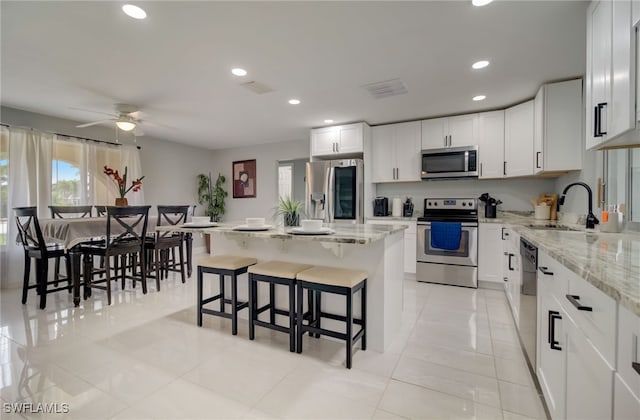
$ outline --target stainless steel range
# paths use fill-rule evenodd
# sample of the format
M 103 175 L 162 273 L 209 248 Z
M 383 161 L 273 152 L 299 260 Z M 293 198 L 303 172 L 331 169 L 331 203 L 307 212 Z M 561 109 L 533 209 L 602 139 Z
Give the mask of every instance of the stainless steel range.
M 424 216 L 419 218 L 417 222 L 417 256 L 416 279 L 419 281 L 477 288 L 478 234 L 478 224 L 477 201 L 473 198 L 426 198 L 424 202 Z M 453 234 L 454 242 L 443 242 L 435 235 L 442 235 L 443 229 L 446 234 Z M 454 241 L 459 238 L 459 242 Z

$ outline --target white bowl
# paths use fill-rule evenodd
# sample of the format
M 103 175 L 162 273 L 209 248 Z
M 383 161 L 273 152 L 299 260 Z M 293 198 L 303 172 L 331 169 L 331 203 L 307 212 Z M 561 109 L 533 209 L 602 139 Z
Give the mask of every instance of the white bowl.
M 321 219 L 308 219 L 306 220 L 302 220 L 301 223 L 302 230 L 313 231 L 321 230 L 323 222 Z
M 210 221 L 210 217 L 206 216 L 193 216 L 192 219 L 192 223 L 198 224 L 203 223 L 209 223 Z
M 245 221 L 246 225 L 250 227 L 260 227 L 264 226 L 265 222 L 265 218 L 246 218 Z

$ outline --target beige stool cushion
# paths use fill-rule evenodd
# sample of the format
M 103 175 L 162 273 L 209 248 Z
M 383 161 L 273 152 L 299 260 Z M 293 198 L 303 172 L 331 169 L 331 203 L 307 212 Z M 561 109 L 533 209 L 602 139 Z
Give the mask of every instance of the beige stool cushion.
M 368 277 L 368 273 L 364 271 L 322 266 L 316 266 L 297 274 L 297 279 L 313 283 L 352 288 L 357 285 Z
M 295 279 L 297 274 L 314 266 L 310 265 L 278 261 L 267 261 L 269 262 L 260 263 L 249 267 L 249 273 L 288 279 Z
M 236 256 L 230 255 L 218 255 L 203 258 L 198 261 L 198 265 L 201 266 L 217 269 L 231 270 L 235 270 L 252 265 L 257 263 L 257 259 L 249 257 Z

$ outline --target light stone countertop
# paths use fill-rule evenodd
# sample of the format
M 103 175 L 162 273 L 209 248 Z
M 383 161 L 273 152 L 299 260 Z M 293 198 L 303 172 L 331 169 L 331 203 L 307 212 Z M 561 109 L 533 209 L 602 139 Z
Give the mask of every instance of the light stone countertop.
M 383 216 L 370 216 L 372 217 L 368 217 L 364 218 L 367 220 L 376 221 L 399 221 L 412 222 L 416 222 L 418 217 L 418 216 L 409 217 L 405 217 Z
M 499 212 L 496 219 L 479 218 L 481 223 L 503 223 L 509 225 L 523 237 L 558 261 L 572 271 L 640 317 L 640 233 L 608 233 L 586 230 L 583 225 L 564 225 L 579 230 L 576 231 L 535 230 L 527 227 L 531 224 L 544 224 L 552 222 L 536 220 L 521 213 Z
M 322 225 L 331 229 L 335 232 L 327 235 L 297 235 L 289 233 L 290 227 L 274 226 L 270 229 L 265 231 L 242 231 L 234 230 L 234 227 L 245 223 L 239 221 L 223 223 L 216 227 L 206 228 L 187 228 L 163 227 L 159 230 L 194 232 L 199 232 L 213 234 L 221 233 L 228 236 L 233 236 L 249 238 L 276 239 L 303 241 L 308 241 L 364 245 L 384 239 L 388 235 L 407 229 L 405 225 L 348 224 L 326 224 Z

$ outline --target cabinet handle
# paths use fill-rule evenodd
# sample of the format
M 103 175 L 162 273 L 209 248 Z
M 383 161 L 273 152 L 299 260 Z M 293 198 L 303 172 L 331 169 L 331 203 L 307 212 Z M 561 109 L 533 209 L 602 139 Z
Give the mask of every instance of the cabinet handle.
M 396 180 L 400 179 L 399 178 L 399 168 L 396 168 Z
M 539 161 L 539 157 L 540 159 L 541 152 L 536 152 L 536 168 L 540 169 L 541 167 Z
M 452 135 L 449 135 L 449 147 L 453 146 L 452 145 Z
M 636 362 L 632 362 L 632 367 L 639 375 L 640 373 L 640 363 Z
M 548 342 L 550 345 L 550 349 L 557 350 L 561 351 L 562 349 L 558 344 L 560 343 L 555 340 L 555 320 L 557 319 L 561 320 L 562 318 L 557 311 L 551 311 L 550 309 L 548 317 L 549 321 L 549 326 L 548 331 L 549 333 L 548 338 Z
M 508 282 L 508 277 L 503 277 L 504 282 Z
M 538 270 L 541 272 L 545 275 L 554 275 L 554 273 L 550 271 L 548 271 L 548 267 L 540 266 L 539 265 Z
M 584 306 L 579 303 L 578 301 L 580 298 L 580 296 L 567 294 L 566 297 L 572 304 L 576 308 L 581 311 L 585 311 L 592 312 L 593 308 L 588 306 Z
M 508 255 L 508 267 L 509 271 L 514 271 L 514 268 L 512 266 L 512 257 L 516 256 L 515 255 L 510 253 Z
M 501 239 L 506 241 L 505 236 L 508 237 L 509 235 L 509 233 L 507 232 L 505 232 L 505 227 L 502 227 L 501 230 Z
M 483 174 L 483 164 L 481 161 L 480 166 L 480 176 L 484 175 Z
M 332 152 L 336 153 L 334 152 L 336 152 L 335 146 L 336 144 L 334 143 L 336 142 L 332 143 Z
M 598 106 L 595 106 L 594 109 L 594 132 L 593 136 L 596 137 L 601 137 L 601 135 L 599 133 L 599 120 L 598 122 L 599 116 L 599 110 Z
M 339 152 L 339 143 L 336 142 L 336 152 L 340 153 Z
M 608 104 L 605 102 L 601 103 L 598 103 L 596 107 L 596 128 L 595 137 L 600 137 L 607 134 L 607 132 L 603 132 L 602 129 L 602 109 Z
M 507 176 L 507 171 L 506 166 L 507 168 L 507 162 L 505 161 L 503 161 L 503 175 Z

